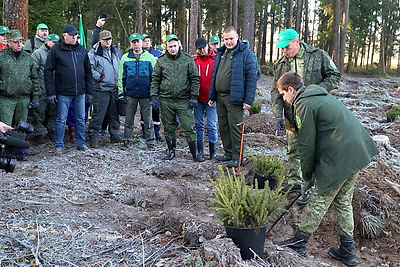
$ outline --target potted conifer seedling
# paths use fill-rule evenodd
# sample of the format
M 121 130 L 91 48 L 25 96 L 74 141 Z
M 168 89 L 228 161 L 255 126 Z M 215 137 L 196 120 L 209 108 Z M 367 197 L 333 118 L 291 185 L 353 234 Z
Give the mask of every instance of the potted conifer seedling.
M 260 156 L 260 155 L 255 156 L 253 155 L 251 159 L 255 173 L 254 176 L 254 185 L 258 184 L 258 189 L 263 189 L 266 181 L 271 189 L 275 189 L 278 185 L 278 184 L 282 184 L 284 176 L 283 177 L 284 171 L 284 167 L 283 163 L 281 159 L 275 156 L 271 155 L 264 155 Z
M 253 258 L 254 254 L 251 249 L 261 257 L 263 257 L 266 226 L 272 216 L 283 211 L 282 206 L 287 195 L 279 193 L 281 182 L 275 190 L 266 187 L 262 190 L 253 189 L 253 187 L 246 184 L 243 172 L 239 175 L 231 174 L 227 168 L 225 172 L 221 165 L 219 166 L 219 177 L 215 180 L 211 180 L 215 189 L 215 193 L 212 199 L 213 207 L 225 227 L 227 235 L 240 249 L 242 259 L 249 259 Z

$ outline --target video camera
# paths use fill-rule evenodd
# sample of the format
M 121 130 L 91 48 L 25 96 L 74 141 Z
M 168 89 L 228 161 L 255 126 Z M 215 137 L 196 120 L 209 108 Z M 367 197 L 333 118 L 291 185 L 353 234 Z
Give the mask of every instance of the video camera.
M 13 172 L 15 168 L 18 155 L 16 154 L 21 152 L 21 149 L 29 149 L 30 145 L 25 139 L 26 135 L 32 133 L 34 129 L 32 125 L 26 122 L 18 121 L 15 127 L 14 125 L 14 130 L 8 131 L 2 136 L 0 136 L 0 169 L 2 169 L 6 172 Z

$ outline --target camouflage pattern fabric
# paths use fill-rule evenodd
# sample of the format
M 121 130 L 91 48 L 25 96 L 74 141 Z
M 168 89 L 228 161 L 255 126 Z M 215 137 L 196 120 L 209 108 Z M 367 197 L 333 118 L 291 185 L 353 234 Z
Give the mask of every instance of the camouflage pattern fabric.
M 311 199 L 305 211 L 302 222 L 298 226 L 299 230 L 304 233 L 310 235 L 315 232 L 327 211 L 330 206 L 333 205 L 335 212 L 335 220 L 340 236 L 353 236 L 354 227 L 354 223 L 352 201 L 356 179 L 358 178 L 358 172 L 349 177 L 335 188 L 328 191 L 322 194 L 315 193 Z
M 298 133 L 294 131 L 286 131 L 287 137 L 287 159 L 290 164 L 288 164 L 288 168 L 287 171 L 286 176 L 288 180 L 288 184 L 295 185 L 300 185 L 303 183 L 302 174 L 300 168 L 300 157 L 298 149 Z

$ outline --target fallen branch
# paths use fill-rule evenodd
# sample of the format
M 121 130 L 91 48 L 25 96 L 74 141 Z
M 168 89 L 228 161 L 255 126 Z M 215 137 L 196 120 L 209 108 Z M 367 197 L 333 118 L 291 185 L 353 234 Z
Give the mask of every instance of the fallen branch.
M 76 202 L 69 199 L 65 196 L 63 196 L 63 200 L 64 199 L 68 202 L 74 205 L 85 205 L 91 203 L 89 202 Z
M 390 181 L 385 178 L 385 183 L 392 187 L 400 196 L 400 184 L 393 182 Z

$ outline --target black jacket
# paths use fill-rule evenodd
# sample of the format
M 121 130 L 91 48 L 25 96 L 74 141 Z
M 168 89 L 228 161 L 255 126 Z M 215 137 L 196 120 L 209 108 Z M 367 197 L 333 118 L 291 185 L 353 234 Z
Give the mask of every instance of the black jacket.
M 52 47 L 47 58 L 44 70 L 45 85 L 46 91 L 48 96 L 53 95 L 59 95 L 72 96 L 84 94 L 92 94 L 93 86 L 93 80 L 90 63 L 87 50 L 84 47 L 77 43 L 73 45 L 66 44 L 63 39 Z

